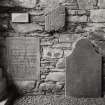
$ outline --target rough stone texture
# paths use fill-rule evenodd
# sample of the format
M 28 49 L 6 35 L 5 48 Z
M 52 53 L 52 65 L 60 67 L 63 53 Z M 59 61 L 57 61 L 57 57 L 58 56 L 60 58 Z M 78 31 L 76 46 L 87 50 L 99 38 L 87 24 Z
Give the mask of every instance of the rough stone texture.
M 67 49 L 71 49 L 72 48 L 72 44 L 70 43 L 59 43 L 54 45 L 51 47 L 56 48 Z
M 88 11 L 84 10 L 74 10 L 68 9 L 68 15 L 88 15 L 89 14 Z
M 43 15 L 31 15 L 30 17 L 30 21 L 34 23 L 45 23 L 45 16 Z
M 40 83 L 45 83 L 46 77 L 50 73 L 55 72 L 64 72 L 65 70 L 65 65 L 63 59 L 71 54 L 73 49 L 76 48 L 72 45 L 75 45 L 76 41 L 82 37 L 88 38 L 96 47 L 96 51 L 100 53 L 103 57 L 105 57 L 105 53 L 104 38 L 105 30 L 104 7 L 104 0 L 37 0 L 33 3 L 31 2 L 35 0 L 1 0 L 0 2 L 0 6 L 4 6 L 0 8 L 0 12 L 2 12 L 0 16 L 0 35 L 5 41 L 6 37 L 31 37 L 33 38 L 36 37 L 40 38 L 40 53 L 39 51 L 41 63 L 40 64 Z M 57 15 L 62 16 L 58 14 L 61 13 L 66 15 L 65 16 L 65 25 L 63 30 L 61 27 L 60 31 L 53 32 L 56 30 L 54 30 L 49 33 L 45 31 L 45 14 L 46 16 L 49 14 L 55 13 L 55 12 L 57 8 L 61 8 L 59 13 L 58 13 L 58 9 L 57 11 Z M 29 15 L 29 23 L 17 23 L 13 24 L 12 22 L 11 13 L 28 13 Z M 1 50 L 0 48 L 0 65 L 4 65 L 3 62 L 4 62 L 1 58 L 5 59 L 4 58 L 1 53 L 5 51 L 1 52 L 2 48 Z M 103 71 L 105 70 L 105 66 L 103 66 Z M 21 2 L 17 1 L 22 1 L 22 4 Z M 61 7 L 63 6 L 63 10 Z M 66 9 L 64 12 L 64 8 Z M 2 43 L 1 39 L 0 43 Z M 48 54 L 47 56 L 47 52 L 48 50 Z M 105 61 L 103 61 L 104 65 Z M 59 16 L 58 19 L 60 19 Z M 58 52 L 57 53 L 57 54 L 54 53 Z M 6 13 L 3 12 L 5 11 Z
M 54 92 L 56 92 L 60 90 L 62 91 L 62 87 L 64 86 L 64 83 L 56 83 L 50 82 L 47 82 L 40 84 L 40 88 L 39 86 L 40 91 L 44 91 L 49 92 L 49 91 Z
M 99 9 L 95 10 L 91 10 L 90 13 L 90 21 L 95 22 L 105 22 L 105 10 L 103 9 Z
M 56 31 L 64 27 L 65 23 L 65 7 L 61 6 L 57 7 L 51 11 L 49 13 L 49 10 L 47 14 L 46 12 L 45 21 L 45 30 L 49 32 L 52 31 Z
M 60 69 L 65 69 L 66 63 L 64 58 L 60 58 L 62 59 L 59 59 L 56 65 L 57 68 Z
M 50 45 L 48 46 L 53 45 L 54 41 L 55 42 L 54 38 L 50 37 L 52 38 L 47 38 L 43 39 L 42 37 L 41 42 L 40 44 L 43 45 Z
M 62 66 L 62 68 L 57 68 L 50 70 L 53 72 L 65 72 L 65 70 Z
M 95 5 L 96 7 L 96 2 L 97 4 L 96 0 L 76 0 L 78 1 L 79 9 L 93 9 L 94 7 Z
M 105 103 L 105 102 L 104 98 L 78 98 L 70 97 L 66 97 L 63 95 L 40 95 L 36 96 L 38 95 L 35 96 L 31 95 L 33 96 L 29 95 L 31 96 L 25 96 L 18 100 L 15 100 L 17 101 L 13 104 L 16 105 L 29 105 L 27 104 L 36 105 L 34 104 L 41 105 L 46 105 L 48 104 L 53 105 L 51 104 L 58 105 L 104 105 Z
M 72 42 L 72 35 L 70 34 L 60 34 L 59 38 L 59 42 Z
M 68 20 L 70 21 L 68 22 L 87 22 L 87 16 L 83 15 L 85 16 L 70 16 Z
M 63 50 L 59 49 L 54 48 L 56 49 L 54 49 L 46 47 L 44 48 L 43 49 L 43 58 L 61 58 L 63 54 Z
M 89 36 L 91 40 L 98 41 L 105 41 L 105 32 L 101 30 L 98 30 L 94 32 L 91 32 Z
M 15 81 L 15 85 L 18 87 L 19 91 L 23 92 L 24 93 L 29 92 L 33 92 L 31 91 L 35 88 L 36 82 L 37 81 Z
M 40 0 L 40 3 L 39 4 L 41 8 L 46 8 L 48 10 L 49 8 L 49 10 L 53 9 L 60 4 L 64 3 L 66 0 Z
M 64 53 L 64 57 L 65 57 L 69 56 L 72 52 L 72 48 L 71 50 L 65 50 Z
M 50 72 L 48 76 L 47 74 L 46 81 L 51 81 L 60 82 L 64 82 L 65 80 L 65 73 L 63 72 L 52 72 L 51 74 Z
M 96 41 L 94 42 L 99 49 L 97 49 L 98 52 L 104 56 L 105 56 L 105 42 L 103 41 Z
M 66 7 L 66 8 L 74 10 L 78 9 L 78 5 L 77 0 L 66 0 L 66 2 L 62 4 Z
M 13 0 L 15 4 L 15 5 L 20 6 L 26 8 L 34 8 L 38 0 Z
M 99 8 L 105 8 L 105 0 L 98 0 L 98 4 Z
M 95 32 L 97 30 L 101 30 L 99 31 L 105 30 L 105 23 L 97 23 L 99 24 L 95 23 L 87 23 L 87 26 L 85 27 L 84 28 L 85 31 L 91 32 Z
M 43 31 L 43 29 L 40 25 L 31 23 L 29 24 L 17 24 L 13 23 L 12 26 L 12 28 L 16 31 L 14 32 L 23 33 L 28 33 L 36 31 Z
M 101 78 L 102 73 L 101 68 L 102 60 L 101 55 L 98 54 L 95 50 L 93 46 L 89 40 L 85 39 L 80 39 L 82 40 L 79 40 L 76 44 L 74 49 L 71 55 L 67 58 L 66 63 L 66 94 L 67 96 L 82 97 L 100 97 L 102 95 Z

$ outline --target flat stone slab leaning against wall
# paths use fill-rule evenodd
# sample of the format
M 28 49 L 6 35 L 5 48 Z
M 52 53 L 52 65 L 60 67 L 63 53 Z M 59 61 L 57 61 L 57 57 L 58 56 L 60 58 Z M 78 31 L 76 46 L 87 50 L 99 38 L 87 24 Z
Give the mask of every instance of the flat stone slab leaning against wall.
M 100 97 L 102 92 L 101 86 L 101 82 L 102 74 L 101 76 L 102 70 L 101 66 L 102 64 L 102 57 L 96 52 L 94 47 L 90 41 L 86 39 L 82 39 L 77 42 L 75 47 L 71 55 L 68 56 L 66 60 L 66 96 L 83 97 Z

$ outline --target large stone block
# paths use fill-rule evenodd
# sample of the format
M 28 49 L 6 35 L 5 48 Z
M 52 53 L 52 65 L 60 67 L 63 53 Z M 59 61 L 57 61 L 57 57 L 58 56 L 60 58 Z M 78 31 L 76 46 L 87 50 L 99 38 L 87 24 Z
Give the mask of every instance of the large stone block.
M 94 7 L 95 5 L 96 7 L 96 2 L 97 4 L 96 0 L 76 0 L 78 1 L 79 9 L 93 9 Z
M 88 26 L 84 27 L 84 30 L 89 32 L 93 32 L 97 30 L 105 30 L 105 23 L 97 23 L 99 24 L 95 23 L 87 23 L 87 25 Z
M 56 31 L 63 28 L 65 24 L 65 7 L 61 6 L 57 7 L 54 9 L 50 11 L 46 12 L 45 19 L 45 30 L 49 32 L 52 31 Z
M 72 42 L 72 34 L 60 34 L 59 38 L 59 42 Z
M 49 73 L 46 77 L 46 81 L 51 81 L 60 82 L 64 82 L 65 80 L 65 72 L 51 72 L 53 73 Z
M 74 49 L 72 53 L 66 60 L 66 96 L 83 97 L 100 97 L 102 94 L 102 79 L 101 81 L 102 77 L 102 58 L 95 50 L 92 43 L 88 40 L 86 39 L 83 39 L 79 40 L 76 44 Z
M 72 49 L 72 43 L 57 43 L 59 44 L 55 44 L 51 47 L 55 48 L 66 49 Z
M 39 3 L 42 9 L 43 8 L 48 8 L 50 9 L 55 7 L 55 5 L 58 5 L 63 3 L 67 0 L 40 0 L 40 3 Z M 49 8 L 50 6 L 52 8 Z
M 46 47 L 44 48 L 43 49 L 43 58 L 61 58 L 63 55 L 63 50 L 55 48 L 54 49 L 52 48 Z
M 14 23 L 13 22 L 12 27 L 15 31 L 15 32 L 22 33 L 28 33 L 36 31 L 43 31 L 43 27 L 37 24 L 30 23 L 28 24 L 18 24 Z
M 29 20 L 29 18 L 28 13 L 12 13 L 12 22 L 28 22 Z
M 103 9 L 98 9 L 96 10 L 90 10 L 90 21 L 93 22 L 105 22 L 105 10 Z
M 98 0 L 98 4 L 99 8 L 105 8 L 105 0 Z
M 13 0 L 15 4 L 15 5 L 20 6 L 26 8 L 34 8 L 36 6 L 37 0 Z
M 15 84 L 18 88 L 20 92 L 24 93 L 28 92 L 32 92 L 33 88 L 34 90 L 35 88 L 36 81 L 15 81 Z
M 87 16 L 85 15 L 81 16 L 69 16 L 68 21 L 71 22 L 87 22 Z

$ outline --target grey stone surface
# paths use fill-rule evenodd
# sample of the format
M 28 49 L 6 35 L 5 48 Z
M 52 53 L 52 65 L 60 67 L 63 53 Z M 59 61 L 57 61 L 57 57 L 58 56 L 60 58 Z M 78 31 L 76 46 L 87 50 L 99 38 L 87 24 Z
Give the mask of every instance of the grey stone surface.
M 96 2 L 97 4 L 96 0 L 76 0 L 78 1 L 79 9 L 93 9 L 94 7 L 95 5 L 96 7 Z
M 79 40 L 76 44 L 74 49 L 71 55 L 67 58 L 66 63 L 66 96 L 83 97 L 100 97 L 102 93 L 101 86 L 102 85 L 101 83 L 102 69 L 101 64 L 102 66 L 102 61 L 101 61 L 102 59 L 100 55 L 96 52 L 93 46 L 89 40 L 85 39 L 80 39 L 82 40 Z
M 98 0 L 98 4 L 99 8 L 105 8 L 105 0 Z
M 62 59 L 59 59 L 56 65 L 56 68 L 61 69 L 65 69 L 65 58 L 60 58 Z
M 97 9 L 95 10 L 90 10 L 90 21 L 93 22 L 105 22 L 105 10 L 103 9 Z
M 46 78 L 46 81 L 51 81 L 60 82 L 64 82 L 65 80 L 65 72 L 51 72 L 53 73 L 49 73 Z
M 38 0 L 13 0 L 15 5 L 20 6 L 26 8 L 34 8 L 35 7 Z
M 48 11 L 44 14 L 46 14 L 45 19 L 45 30 L 49 32 L 52 31 L 56 31 L 63 28 L 65 25 L 65 7 L 64 6 L 61 6 L 57 7 L 54 9 L 50 11 Z
M 43 53 L 42 57 L 45 58 L 61 58 L 63 55 L 63 50 L 61 49 L 53 48 L 47 47 L 43 47 Z
M 87 16 L 85 15 L 81 16 L 70 16 L 68 20 L 70 22 L 87 22 Z
M 17 80 L 16 82 L 15 80 L 15 85 L 18 87 L 19 91 L 23 92 L 24 93 L 28 92 L 32 92 L 32 91 L 35 87 L 36 81 L 21 81 Z
M 25 24 L 21 24 L 17 23 L 19 24 L 12 23 L 14 24 L 11 24 L 13 29 L 14 29 L 15 32 L 22 33 L 28 33 L 36 31 L 43 31 L 43 29 L 40 25 L 31 23 Z
M 28 80 L 26 81 L 31 80 L 37 80 L 39 79 L 40 69 L 40 53 L 39 38 L 31 37 L 7 37 L 6 40 L 6 48 L 7 54 L 6 58 L 8 67 L 8 71 L 11 75 L 14 80 L 18 80 L 23 81 Z
M 12 13 L 12 22 L 29 22 L 29 17 L 28 13 Z

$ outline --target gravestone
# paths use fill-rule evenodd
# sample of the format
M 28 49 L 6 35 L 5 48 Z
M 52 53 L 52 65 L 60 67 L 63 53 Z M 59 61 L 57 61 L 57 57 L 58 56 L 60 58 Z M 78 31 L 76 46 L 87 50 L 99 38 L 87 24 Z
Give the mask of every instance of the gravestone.
M 40 67 L 40 52 L 39 43 L 39 39 L 34 37 L 7 37 L 6 40 L 7 57 L 8 70 L 7 70 L 11 75 L 15 81 L 16 80 L 22 81 L 26 80 L 28 81 L 37 80 L 39 79 Z
M 56 7 L 53 9 L 52 10 L 48 9 L 48 12 L 46 9 L 45 18 L 45 29 L 47 32 L 60 30 L 61 29 L 65 26 L 65 7 L 63 6 L 59 6 L 57 7 Z
M 86 39 L 82 39 L 77 42 L 73 51 L 71 54 L 71 55 L 68 56 L 66 60 L 66 96 L 81 97 L 100 97 L 101 95 L 101 84 L 102 86 L 101 82 L 102 74 L 101 70 L 102 60 L 101 56 L 96 52 L 94 47 L 92 43 L 88 40 Z

